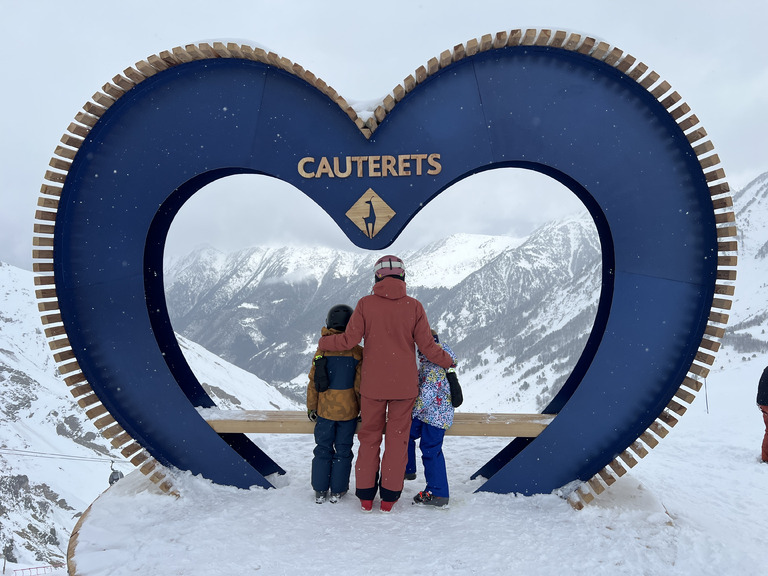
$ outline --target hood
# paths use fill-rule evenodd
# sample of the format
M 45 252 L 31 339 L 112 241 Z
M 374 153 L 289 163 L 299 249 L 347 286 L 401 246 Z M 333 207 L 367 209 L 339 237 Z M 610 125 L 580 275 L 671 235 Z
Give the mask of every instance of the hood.
M 324 326 L 321 329 L 321 336 L 340 334 L 344 332 L 334 329 L 330 329 Z
M 377 296 L 393 300 L 402 298 L 406 296 L 406 283 L 399 279 L 392 277 L 386 277 L 373 286 L 373 293 Z

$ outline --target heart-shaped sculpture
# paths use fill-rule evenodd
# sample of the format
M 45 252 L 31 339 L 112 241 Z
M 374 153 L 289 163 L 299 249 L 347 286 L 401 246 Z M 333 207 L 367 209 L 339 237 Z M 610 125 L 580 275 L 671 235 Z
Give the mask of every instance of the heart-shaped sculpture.
M 85 105 L 56 150 L 40 198 L 35 237 L 40 307 L 60 371 L 96 426 L 139 467 L 168 490 L 172 485 L 157 463 L 192 471 L 216 482 L 238 486 L 271 486 L 265 477 L 282 469 L 242 434 L 216 434 L 195 409 L 214 406 L 185 361 L 170 325 L 164 297 L 162 262 L 167 230 L 181 206 L 199 189 L 218 178 L 241 173 L 265 174 L 293 184 L 327 212 L 356 246 L 373 250 L 389 246 L 422 206 L 458 180 L 484 170 L 507 166 L 536 170 L 558 180 L 580 198 L 593 217 L 601 240 L 603 280 L 595 326 L 573 373 L 545 411 L 557 417 L 537 439 L 516 439 L 476 473 L 488 478 L 480 490 L 534 494 L 583 483 L 571 498 L 578 508 L 609 484 L 668 432 L 706 376 L 728 317 L 711 309 L 728 309 L 735 279 L 735 245 L 732 204 L 717 155 L 688 106 L 656 73 L 610 45 L 561 31 L 515 30 L 471 41 L 433 59 L 392 92 L 365 123 L 329 86 L 296 64 L 253 47 L 222 43 L 191 45 L 148 58 L 113 79 Z

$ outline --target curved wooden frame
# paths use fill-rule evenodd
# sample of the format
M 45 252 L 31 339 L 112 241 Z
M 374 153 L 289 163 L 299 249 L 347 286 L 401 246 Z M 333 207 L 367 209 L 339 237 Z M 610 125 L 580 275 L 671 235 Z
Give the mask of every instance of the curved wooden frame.
M 53 238 L 59 199 L 67 174 L 82 143 L 101 116 L 125 93 L 156 73 L 190 61 L 215 58 L 239 58 L 263 62 L 301 78 L 332 99 L 351 119 L 366 138 L 370 138 L 382 121 L 409 92 L 436 72 L 474 54 L 511 46 L 543 46 L 577 52 L 602 61 L 627 75 L 655 97 L 675 120 L 692 146 L 709 187 L 718 236 L 717 283 L 706 330 L 695 359 L 674 397 L 645 431 L 607 466 L 571 493 L 568 499 L 575 508 L 581 508 L 612 484 L 662 439 L 685 412 L 706 379 L 724 333 L 734 289 L 737 242 L 732 198 L 719 158 L 698 119 L 676 91 L 643 63 L 604 42 L 568 32 L 543 29 L 515 29 L 470 40 L 442 53 L 419 68 L 386 96 L 370 118 L 364 119 L 330 86 L 300 66 L 272 52 L 236 43 L 191 44 L 153 55 L 118 74 L 90 99 L 77 114 L 56 148 L 40 191 L 34 227 L 33 251 L 36 293 L 46 336 L 59 370 L 72 394 L 102 435 L 127 458 L 163 490 L 172 491 L 172 483 L 166 470 L 116 422 L 94 392 L 79 367 L 62 322 L 55 286 Z

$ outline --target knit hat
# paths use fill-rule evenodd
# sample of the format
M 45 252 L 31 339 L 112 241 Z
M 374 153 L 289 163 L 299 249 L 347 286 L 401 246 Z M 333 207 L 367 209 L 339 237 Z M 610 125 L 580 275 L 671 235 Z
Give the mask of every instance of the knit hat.
M 380 280 L 387 276 L 392 276 L 397 277 L 403 281 L 405 277 L 405 267 L 403 261 L 397 257 L 392 255 L 388 255 L 378 259 L 374 266 L 374 274 L 376 281 Z

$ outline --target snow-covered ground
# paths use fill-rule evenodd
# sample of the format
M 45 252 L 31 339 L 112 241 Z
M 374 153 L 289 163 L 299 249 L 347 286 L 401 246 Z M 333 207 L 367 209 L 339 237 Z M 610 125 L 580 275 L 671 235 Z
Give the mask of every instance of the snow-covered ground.
M 765 536 L 768 532 L 768 465 L 759 461 L 763 422 L 755 404 L 756 384 L 764 365 L 761 358 L 747 362 L 725 352 L 702 390 L 682 420 L 648 456 L 585 509 L 578 512 L 556 495 L 525 497 L 474 492 L 482 483 L 468 477 L 505 445 L 507 440 L 446 436 L 445 447 L 452 499 L 448 510 L 423 509 L 410 504 L 410 497 L 423 487 L 423 476 L 406 483 L 403 497 L 391 514 L 361 514 L 357 499 L 350 494 L 337 504 L 315 505 L 308 480 L 313 438 L 299 435 L 265 435 L 256 437 L 259 444 L 288 471 L 285 476 L 272 478 L 278 489 L 241 490 L 216 485 L 185 473 L 175 476 L 181 498 L 160 495 L 142 474 L 133 472 L 97 498 L 80 530 L 75 556 L 79 576 L 162 574 L 218 576 L 236 574 L 387 574 L 664 575 L 764 575 Z

